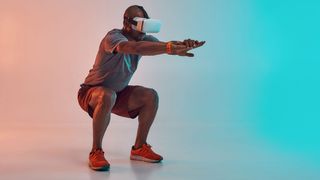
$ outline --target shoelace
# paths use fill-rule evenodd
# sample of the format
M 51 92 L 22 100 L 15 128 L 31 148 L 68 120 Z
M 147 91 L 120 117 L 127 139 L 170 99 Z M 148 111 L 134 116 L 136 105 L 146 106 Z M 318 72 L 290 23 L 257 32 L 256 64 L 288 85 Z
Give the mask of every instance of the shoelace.
M 92 152 L 92 158 L 95 160 L 104 161 L 105 160 L 104 155 L 104 151 L 100 150 L 95 150 L 97 151 Z
M 156 154 L 152 151 L 151 146 L 151 145 L 146 144 L 146 145 L 142 147 L 141 151 L 144 153 L 149 153 Z

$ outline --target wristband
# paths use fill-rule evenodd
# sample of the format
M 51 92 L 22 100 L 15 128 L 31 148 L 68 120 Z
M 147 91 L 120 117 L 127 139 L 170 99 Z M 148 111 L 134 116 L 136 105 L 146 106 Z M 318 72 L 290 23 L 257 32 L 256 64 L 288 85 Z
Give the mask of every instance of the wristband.
M 172 54 L 172 45 L 173 43 L 172 42 L 168 42 L 166 45 L 166 50 L 167 54 Z

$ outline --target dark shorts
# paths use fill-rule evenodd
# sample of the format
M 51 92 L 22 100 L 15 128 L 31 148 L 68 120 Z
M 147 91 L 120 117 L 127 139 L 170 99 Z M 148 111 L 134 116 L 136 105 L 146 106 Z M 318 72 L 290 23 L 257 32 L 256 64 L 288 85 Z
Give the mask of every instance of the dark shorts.
M 129 97 L 134 89 L 135 88 L 140 86 L 126 86 L 122 91 L 118 92 L 117 93 L 117 98 L 114 106 L 113 107 L 111 112 L 120 116 L 121 116 L 134 119 L 135 118 L 139 115 L 140 109 L 140 108 L 129 111 L 128 106 Z M 78 94 L 78 100 L 79 104 L 83 110 L 87 112 L 92 119 L 93 117 L 93 109 L 89 104 L 91 97 L 92 92 L 97 88 L 102 86 L 83 86 L 79 89 Z

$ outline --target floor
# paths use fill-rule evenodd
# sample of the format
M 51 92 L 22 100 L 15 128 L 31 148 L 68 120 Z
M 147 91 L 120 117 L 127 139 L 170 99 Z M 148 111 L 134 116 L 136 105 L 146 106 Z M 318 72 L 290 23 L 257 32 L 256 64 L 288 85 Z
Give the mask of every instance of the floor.
M 279 150 L 265 143 L 251 137 L 249 132 L 245 131 L 245 125 L 218 122 L 212 123 L 199 123 L 189 120 L 171 120 L 163 115 L 159 117 L 153 126 L 148 140 L 155 150 L 164 156 L 164 161 L 159 164 L 151 164 L 129 160 L 130 148 L 134 139 L 137 124 L 136 120 L 124 119 L 117 116 L 113 116 L 104 140 L 104 147 L 107 158 L 111 164 L 110 172 L 95 172 L 88 168 L 87 163 L 88 153 L 90 149 L 91 137 L 90 120 L 86 115 L 82 114 L 81 118 L 77 120 L 51 122 L 41 123 L 35 120 L 26 121 L 2 123 L 0 134 L 1 149 L 0 174 L 0 179 L 6 180 L 27 179 L 35 180 L 40 179 L 76 179 L 80 180 L 121 179 L 153 180 L 162 179 L 206 179 L 233 180 L 237 179 L 250 180 L 279 180 L 288 179 L 292 180 L 309 179 L 320 179 L 319 163 L 313 162 L 300 156 Z

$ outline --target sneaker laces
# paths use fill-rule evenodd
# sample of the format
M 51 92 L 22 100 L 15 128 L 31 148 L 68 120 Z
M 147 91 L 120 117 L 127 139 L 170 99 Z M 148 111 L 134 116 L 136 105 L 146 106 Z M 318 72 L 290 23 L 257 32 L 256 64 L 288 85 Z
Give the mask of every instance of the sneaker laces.
M 91 157 L 95 160 L 101 161 L 105 161 L 104 155 L 104 151 L 100 149 L 96 150 L 95 150 L 90 153 Z
M 151 148 L 152 146 L 148 144 L 145 144 L 145 146 L 143 146 L 141 151 L 144 153 L 151 153 L 155 154 L 152 150 Z

